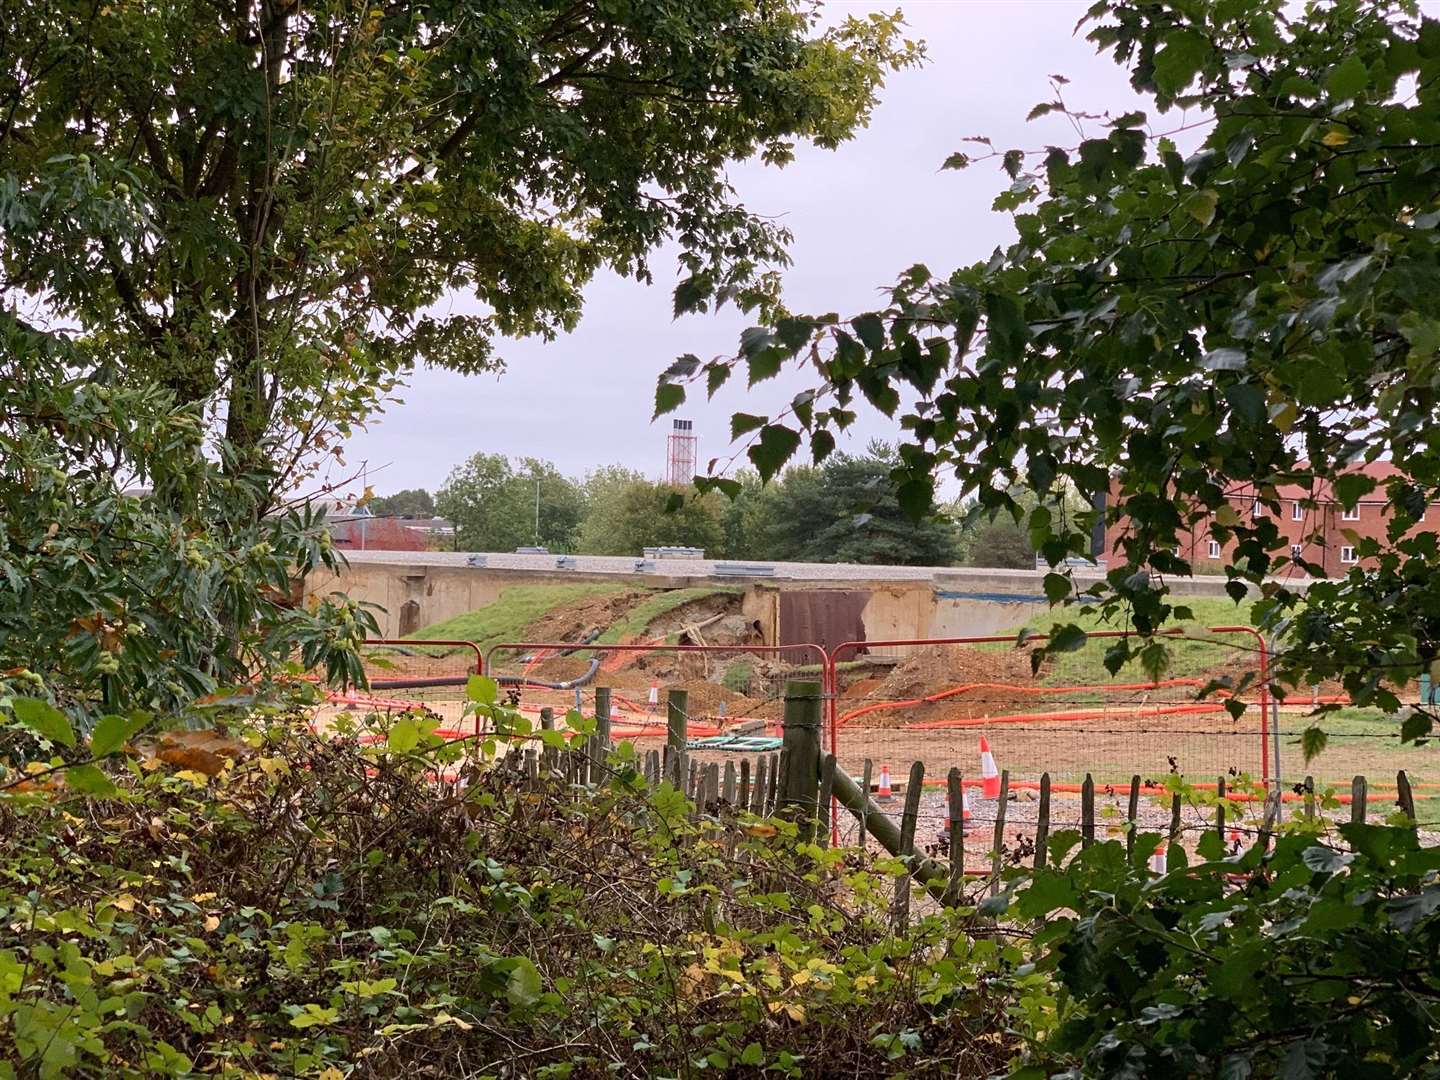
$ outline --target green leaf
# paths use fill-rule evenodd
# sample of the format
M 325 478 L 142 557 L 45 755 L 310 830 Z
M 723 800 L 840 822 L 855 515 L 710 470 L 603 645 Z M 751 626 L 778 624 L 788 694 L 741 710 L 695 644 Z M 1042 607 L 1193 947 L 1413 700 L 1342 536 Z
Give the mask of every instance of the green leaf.
M 1231 347 L 1213 349 L 1202 356 L 1201 365 L 1207 371 L 1240 371 L 1245 369 L 1247 364 L 1247 357 L 1243 350 Z
M 107 775 L 93 764 L 81 764 L 66 770 L 66 783 L 72 789 L 78 792 L 103 798 L 114 797 L 119 791 Z
M 69 719 L 51 704 L 37 698 L 19 697 L 12 700 L 11 707 L 17 721 L 48 741 L 68 747 L 74 747 L 76 742 L 74 731 Z
M 540 974 L 532 961 L 525 957 L 515 957 L 506 984 L 506 996 L 512 1005 L 521 1006 L 531 1005 L 539 999 L 543 988 Z
M 1207 227 L 1213 222 L 1219 202 L 1219 195 L 1215 190 L 1207 188 L 1196 192 L 1187 199 L 1183 205 L 1184 211 L 1201 225 Z
M 763 1049 L 758 1042 L 752 1042 L 746 1045 L 740 1056 L 740 1064 L 748 1066 L 757 1067 L 763 1065 L 765 1060 Z
M 471 702 L 486 705 L 493 705 L 498 699 L 499 684 L 495 679 L 476 674 L 470 676 L 467 681 L 466 692 L 467 699 Z
M 657 386 L 655 397 L 655 408 L 652 416 L 653 420 L 680 407 L 686 401 L 686 392 L 684 386 L 673 382 L 660 382 Z
M 767 481 L 777 474 L 801 443 L 800 433 L 784 426 L 771 424 L 762 429 L 758 443 L 750 448 L 747 455 L 760 474 L 762 482 Z
M 1052 635 L 1048 644 L 1048 651 L 1055 652 L 1073 652 L 1083 647 L 1087 640 L 1087 636 L 1084 630 L 1075 624 L 1069 624 L 1058 628 Z
M 851 325 L 857 336 L 866 347 L 872 351 L 879 350 L 884 346 L 885 340 L 884 324 L 880 316 L 875 313 L 866 313 L 852 320 Z
M 1007 294 L 987 293 L 984 299 L 990 352 L 1001 362 L 1014 362 L 1022 356 L 1028 338 L 1028 329 L 1023 316 L 1022 308 L 1015 298 Z
M 1064 575 L 1056 573 L 1047 573 L 1043 582 L 1044 592 L 1048 602 L 1052 605 L 1058 604 L 1066 598 L 1071 592 L 1071 580 Z
M 1301 737 L 1301 743 L 1304 760 L 1307 764 L 1323 751 L 1328 741 L 1328 735 L 1321 729 L 1313 725 L 1306 728 Z
M 1200 71 L 1211 49 L 1208 40 L 1197 31 L 1185 30 L 1169 34 L 1164 47 L 1156 54 L 1154 64 L 1154 80 L 1156 88 L 1163 94 L 1172 97 L 1184 90 Z
M 1432 729 L 1433 721 L 1429 714 L 1419 710 L 1415 710 L 1410 713 L 1401 724 L 1401 743 L 1413 742 L 1428 736 Z
M 712 398 L 720 388 L 729 378 L 733 370 L 730 364 L 717 362 L 706 366 L 707 378 L 707 397 Z
M 126 717 L 110 713 L 100 718 L 91 734 L 90 751 L 92 756 L 98 758 L 107 756 L 117 750 L 152 719 L 148 713 L 138 712 Z
M 1359 56 L 1352 54 L 1330 71 L 1326 79 L 1326 89 L 1330 96 L 1337 100 L 1346 100 L 1354 98 L 1369 86 L 1370 76 L 1364 63 Z
M 743 413 L 734 413 L 731 419 L 731 436 L 732 440 L 738 439 L 745 434 L 763 427 L 768 421 L 768 417 L 759 416 Z
M 412 751 L 418 746 L 420 739 L 420 732 L 414 720 L 407 716 L 401 716 L 391 727 L 387 736 L 387 745 L 390 750 L 401 753 Z

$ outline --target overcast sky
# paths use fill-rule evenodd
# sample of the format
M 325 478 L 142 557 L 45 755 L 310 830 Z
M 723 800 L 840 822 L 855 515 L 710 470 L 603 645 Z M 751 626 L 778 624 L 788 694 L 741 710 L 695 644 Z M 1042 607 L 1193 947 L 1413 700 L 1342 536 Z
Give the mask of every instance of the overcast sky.
M 1012 237 L 1007 216 L 990 211 L 991 199 L 1009 182 L 993 163 L 942 173 L 938 166 L 966 135 L 988 134 L 998 148 L 1075 144 L 1077 136 L 1063 116 L 1024 122 L 1031 105 L 1052 98 L 1048 76 L 1063 73 L 1070 107 L 1118 113 L 1137 104 L 1123 72 L 1073 31 L 1089 0 L 901 0 L 911 36 L 927 42 L 928 63 L 890 78 L 868 127 L 834 153 L 800 146 L 796 161 L 782 170 L 756 163 L 735 165 L 731 178 L 749 209 L 781 218 L 795 234 L 784 289 L 792 311 L 852 314 L 875 306 L 879 290 L 916 261 L 941 273 L 983 257 Z M 671 292 L 678 277 L 673 251 L 656 255 L 653 287 L 603 273 L 588 287 L 584 318 L 575 332 L 551 342 L 528 340 L 500 343 L 509 367 L 499 376 L 462 376 L 430 369 L 415 372 L 403 398 L 348 444 L 348 466 L 367 465 L 367 478 L 378 495 L 409 487 L 438 488 L 455 465 L 477 451 L 547 458 L 577 477 L 599 465 L 619 462 L 658 478 L 662 474 L 669 417 L 650 423 L 656 377 L 677 355 L 690 351 L 705 359 L 733 352 L 747 320 L 733 311 L 672 319 Z M 750 393 L 737 378 L 709 404 L 690 403 L 677 415 L 695 420 L 701 460 L 729 456 L 728 418 L 735 410 L 766 414 L 788 399 L 804 380 L 763 384 Z M 848 446 L 859 451 L 870 438 L 894 438 L 895 425 L 876 412 L 862 413 Z M 826 5 L 831 18 L 896 5 L 838 2 Z M 1173 127 L 1178 117 L 1152 118 L 1159 129 Z

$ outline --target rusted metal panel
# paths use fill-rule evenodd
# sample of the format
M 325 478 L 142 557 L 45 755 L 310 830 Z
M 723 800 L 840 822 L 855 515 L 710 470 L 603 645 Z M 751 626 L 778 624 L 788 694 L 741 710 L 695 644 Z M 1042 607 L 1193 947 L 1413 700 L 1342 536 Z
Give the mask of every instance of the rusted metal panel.
M 829 651 L 844 642 L 866 640 L 862 614 L 870 596 L 869 590 L 787 590 L 780 593 L 780 645 L 814 643 Z

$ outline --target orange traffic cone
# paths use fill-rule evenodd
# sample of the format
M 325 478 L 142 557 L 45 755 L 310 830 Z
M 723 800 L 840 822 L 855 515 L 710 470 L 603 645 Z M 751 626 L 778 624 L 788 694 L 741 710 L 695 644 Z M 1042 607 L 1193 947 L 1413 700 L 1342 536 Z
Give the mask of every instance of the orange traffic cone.
M 981 764 L 982 792 L 985 798 L 998 798 L 1000 793 L 1000 775 L 987 738 L 982 735 L 979 741 Z
M 1149 868 L 1152 873 L 1162 874 L 1166 873 L 1166 847 L 1164 843 L 1160 843 L 1156 847 L 1149 862 Z
M 877 800 L 889 800 L 893 798 L 893 792 L 891 778 L 888 764 L 882 764 L 880 776 L 877 791 Z

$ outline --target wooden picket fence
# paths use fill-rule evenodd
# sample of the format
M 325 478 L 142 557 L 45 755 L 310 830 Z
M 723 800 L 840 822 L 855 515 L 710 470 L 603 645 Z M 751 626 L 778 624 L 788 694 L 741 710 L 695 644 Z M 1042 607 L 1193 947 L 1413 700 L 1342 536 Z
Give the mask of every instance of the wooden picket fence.
M 639 769 L 652 785 L 667 781 L 693 802 L 695 815 L 727 820 L 732 852 L 741 830 L 740 813 L 763 818 L 779 814 L 796 823 L 801 836 L 825 847 L 831 840 L 831 807 L 842 808 L 857 820 L 856 845 L 863 849 L 872 839 L 911 870 L 896 880 L 893 913 L 897 930 L 908 924 L 911 882 L 918 882 L 931 898 L 946 905 L 975 899 L 963 889 L 967 878 L 981 878 L 979 892 L 998 893 L 1006 865 L 1020 865 L 1006 838 L 1010 772 L 1002 770 L 992 840 L 983 854 L 988 864 L 983 870 L 966 870 L 966 833 L 962 817 L 964 780 L 958 767 L 948 770 L 945 785 L 951 810 L 946 823 L 948 858 L 942 861 L 916 851 L 916 830 L 925 783 L 925 765 L 918 760 L 909 767 L 899 819 L 871 799 L 873 764 L 867 758 L 859 782 L 837 768 L 834 754 L 821 754 L 821 687 L 812 681 L 787 684 L 782 750 L 718 763 L 697 761 L 687 745 L 687 692 L 668 691 L 666 745 L 643 754 Z M 581 746 L 524 750 L 518 765 L 527 777 L 555 776 L 580 785 L 602 782 L 610 749 L 610 690 L 596 691 L 597 731 Z M 1030 859 L 1037 870 L 1047 866 L 1053 820 L 1050 775 L 1041 775 Z M 1079 851 L 1097 842 L 1096 783 L 1088 773 L 1080 790 Z M 1268 849 L 1281 821 L 1282 792 L 1273 784 L 1263 796 L 1264 808 L 1253 843 Z M 1123 833 L 1127 854 L 1134 853 L 1142 792 L 1152 791 L 1137 774 L 1129 782 L 1126 818 L 1116 831 Z M 1204 825 L 1225 840 L 1232 808 L 1223 775 L 1217 779 L 1213 819 Z M 1350 821 L 1365 823 L 1370 799 L 1367 778 L 1355 776 L 1350 791 Z M 1172 844 L 1197 826 L 1182 824 L 1183 797 L 1175 792 L 1171 800 L 1168 829 L 1157 830 Z M 1414 793 L 1406 772 L 1396 774 L 1396 805 L 1412 823 L 1416 820 Z M 1298 794 L 1304 818 L 1315 820 L 1323 797 L 1307 776 Z M 541 728 L 554 729 L 553 712 L 541 709 Z

